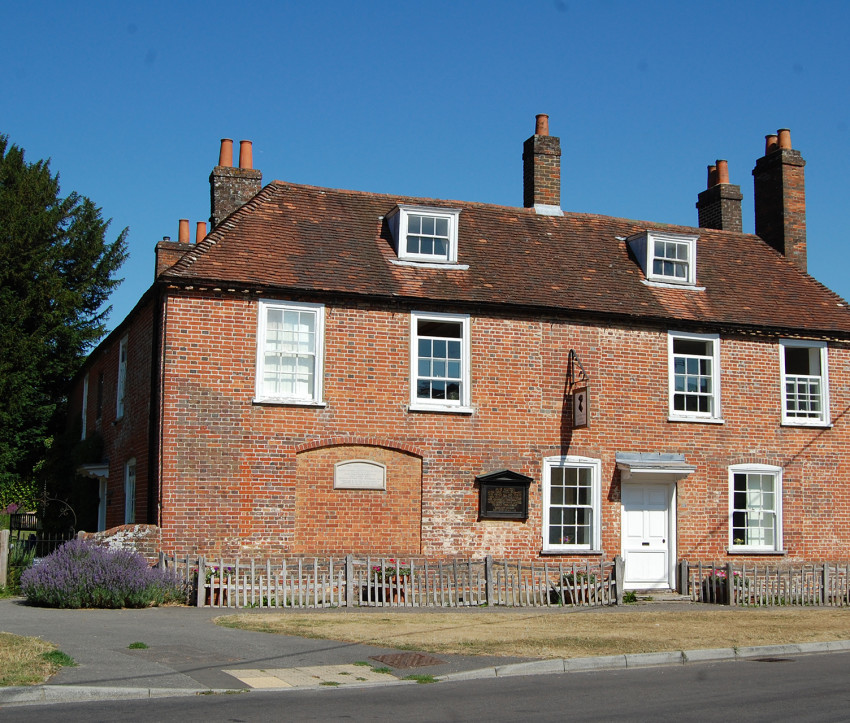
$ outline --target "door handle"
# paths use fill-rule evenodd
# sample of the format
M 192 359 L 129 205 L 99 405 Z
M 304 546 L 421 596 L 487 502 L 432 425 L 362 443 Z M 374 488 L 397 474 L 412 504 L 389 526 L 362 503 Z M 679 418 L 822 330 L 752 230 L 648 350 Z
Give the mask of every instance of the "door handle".
M 651 544 L 648 542 L 642 542 L 642 546 L 648 546 Z

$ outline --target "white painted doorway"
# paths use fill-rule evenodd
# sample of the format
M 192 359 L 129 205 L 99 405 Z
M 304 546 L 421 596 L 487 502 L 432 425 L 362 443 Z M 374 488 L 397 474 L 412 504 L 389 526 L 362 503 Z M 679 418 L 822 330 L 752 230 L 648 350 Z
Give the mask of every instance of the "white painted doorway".
M 99 480 L 99 494 L 98 517 L 98 531 L 104 531 L 106 528 L 106 517 L 107 495 L 107 479 L 101 477 Z
M 624 482 L 621 488 L 622 528 L 622 553 L 625 564 L 624 589 L 669 589 L 674 586 L 673 565 L 675 558 L 675 516 L 670 514 L 674 508 L 675 484 L 652 484 Z

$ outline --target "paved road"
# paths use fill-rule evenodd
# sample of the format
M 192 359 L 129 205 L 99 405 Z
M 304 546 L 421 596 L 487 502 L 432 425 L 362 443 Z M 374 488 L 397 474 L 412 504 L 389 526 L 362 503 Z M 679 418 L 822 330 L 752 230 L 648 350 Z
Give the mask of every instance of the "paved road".
M 850 717 L 850 653 L 804 656 L 778 656 L 765 660 L 695 664 L 686 666 L 516 677 L 423 685 L 409 684 L 367 689 L 320 689 L 163 699 L 146 701 L 33 706 L 4 709 L 0 715 L 5 723 L 37 720 L 41 722 L 86 723 L 120 720 L 124 723 L 156 721 L 261 721 L 512 721 L 523 720 L 548 721 L 578 720 L 585 721 L 724 721 L 847 721 Z
M 227 611 L 204 608 L 167 607 L 130 610 L 63 610 L 26 606 L 20 600 L 0 599 L 0 630 L 28 636 L 38 636 L 55 644 L 78 663 L 78 667 L 64 668 L 48 682 L 50 686 L 80 686 L 200 690 L 213 689 L 241 689 L 247 687 L 242 680 L 223 671 L 243 669 L 276 669 L 337 665 L 372 660 L 373 656 L 400 653 L 394 649 L 324 640 L 315 640 L 230 629 L 213 624 L 212 619 Z M 440 663 L 422 668 L 394 671 L 401 677 L 415 671 L 439 675 L 522 660 L 467 656 L 439 656 Z M 141 641 L 150 647 L 146 650 L 129 650 L 128 644 Z
M 123 711 L 145 711 L 145 721 L 155 709 L 164 720 L 219 719 L 219 709 L 231 711 L 225 718 L 236 720 L 268 720 L 265 710 L 286 711 L 285 720 L 309 719 L 318 703 L 344 702 L 333 714 L 343 716 L 347 705 L 380 717 L 398 701 L 417 701 L 419 716 L 430 720 L 489 716 L 497 720 L 530 712 L 548 718 L 551 710 L 562 716 L 585 704 L 594 677 L 578 671 L 613 669 L 599 673 L 608 685 L 627 691 L 630 680 L 645 680 L 648 686 L 656 675 L 689 687 L 701 682 L 699 671 L 728 670 L 735 685 L 758 669 L 807 671 L 815 656 L 799 657 L 795 653 L 834 652 L 824 665 L 832 677 L 839 671 L 846 677 L 839 689 L 847 687 L 846 675 L 850 641 L 746 649 L 626 655 L 567 660 L 532 660 L 440 655 L 438 660 L 407 660 L 416 654 L 372 646 L 250 632 L 216 626 L 212 620 L 221 610 L 171 607 L 136 610 L 59 610 L 30 607 L 17 600 L 0 600 L 0 630 L 44 637 L 80 663 L 77 667 L 63 669 L 45 685 L 26 688 L 0 688 L 0 719 L 5 721 L 16 703 L 35 704 L 48 720 L 59 711 L 75 710 L 76 701 L 126 699 L 118 707 Z M 743 703 L 766 702 L 768 706 L 795 690 L 788 708 L 795 710 L 796 699 L 814 702 L 810 691 L 823 692 L 837 707 L 848 700 L 813 679 L 809 688 L 800 688 L 796 680 L 810 680 L 799 675 L 793 684 L 772 686 L 756 682 L 748 700 L 741 689 Z M 649 696 L 638 687 L 615 708 L 620 716 L 634 717 L 636 701 L 661 715 L 673 694 Z M 728 705 L 721 688 L 710 688 L 718 701 L 699 697 L 707 688 L 676 690 L 682 713 L 692 705 L 713 711 Z M 398 681 L 411 673 L 438 676 L 445 682 L 424 686 Z M 365 669 L 351 664 L 362 662 L 390 666 L 389 674 L 368 674 Z M 457 698 L 464 689 L 479 702 L 480 716 Z M 94 720 L 112 720 L 109 705 L 90 709 Z M 601 701 L 614 705 L 615 695 L 603 687 L 595 693 Z M 780 664 L 751 662 L 757 658 L 794 661 Z M 150 700 L 171 695 L 185 696 L 183 701 Z M 142 651 L 127 648 L 134 641 L 150 646 Z M 60 701 L 54 710 L 37 703 L 46 700 Z M 314 685 L 312 693 L 290 686 Z M 239 716 L 242 709 L 254 711 L 246 718 Z M 646 666 L 670 666 L 642 672 Z M 586 708 L 587 716 L 596 715 L 594 708 Z M 850 720 L 850 707 L 846 707 L 844 719 Z M 273 695 L 261 688 L 277 688 Z M 717 666 L 720 660 L 738 661 Z M 250 694 L 235 692 L 251 687 Z M 377 661 L 387 655 L 400 657 Z

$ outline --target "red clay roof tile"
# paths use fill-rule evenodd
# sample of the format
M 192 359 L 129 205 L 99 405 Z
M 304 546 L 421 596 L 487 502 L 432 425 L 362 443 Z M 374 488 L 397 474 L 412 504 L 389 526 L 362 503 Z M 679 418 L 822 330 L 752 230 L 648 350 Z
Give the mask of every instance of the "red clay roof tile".
M 569 212 L 562 217 L 540 216 L 531 209 L 385 195 L 305 186 L 274 181 L 223 222 L 161 277 L 166 281 L 198 284 L 245 285 L 275 292 L 335 293 L 458 304 L 511 305 L 570 313 L 729 325 L 850 335 L 850 312 L 842 298 L 799 270 L 754 235 L 653 223 Z M 462 208 L 459 220 L 458 263 L 469 269 L 436 269 L 397 265 L 384 218 L 398 203 Z M 661 288 L 645 284 L 643 273 L 622 239 L 649 228 L 697 234 L 697 286 L 705 290 Z

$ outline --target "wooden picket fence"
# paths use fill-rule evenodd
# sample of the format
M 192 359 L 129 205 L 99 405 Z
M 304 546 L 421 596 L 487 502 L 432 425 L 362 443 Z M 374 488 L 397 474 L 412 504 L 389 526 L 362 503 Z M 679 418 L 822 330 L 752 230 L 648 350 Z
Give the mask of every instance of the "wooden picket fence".
M 850 563 L 827 563 L 792 565 L 742 564 L 689 563 L 683 560 L 680 564 L 680 579 L 687 579 L 687 593 L 693 601 L 740 606 L 823 606 L 842 607 L 850 605 Z
M 160 554 L 160 565 L 179 572 L 190 588 L 196 605 L 227 608 L 430 607 L 463 607 L 493 605 L 515 607 L 553 606 L 602 606 L 622 603 L 622 593 L 615 581 L 623 579 L 622 562 L 584 562 L 569 565 L 501 560 L 496 562 L 493 558 L 434 560 L 419 558 L 375 558 L 350 555 L 339 558 L 301 557 L 278 560 L 211 560 Z

